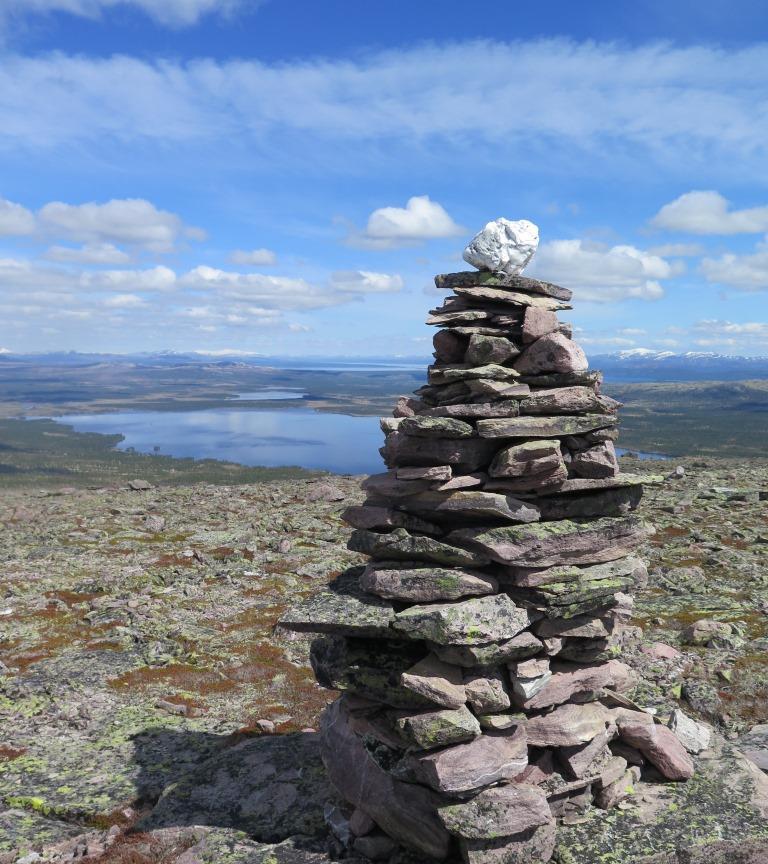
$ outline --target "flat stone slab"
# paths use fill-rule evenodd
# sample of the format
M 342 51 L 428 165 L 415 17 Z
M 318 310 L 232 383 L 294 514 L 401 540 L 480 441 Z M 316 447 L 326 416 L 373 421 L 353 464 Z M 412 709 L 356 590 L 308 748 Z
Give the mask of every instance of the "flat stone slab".
M 348 548 L 382 560 L 423 560 L 453 566 L 485 566 L 489 560 L 486 555 L 442 542 L 429 537 L 414 535 L 403 529 L 397 529 L 389 533 L 379 533 L 360 529 L 353 532 L 348 541 Z
M 528 610 L 518 607 L 507 595 L 501 594 L 452 603 L 440 603 L 412 606 L 396 615 L 392 626 L 410 639 L 425 639 L 431 642 L 444 645 L 475 645 L 494 641 L 510 639 L 529 626 L 530 618 Z
M 360 587 L 361 568 L 352 568 L 329 584 L 328 588 L 287 610 L 278 621 L 280 627 L 298 632 L 335 633 L 348 636 L 371 637 L 391 637 L 390 625 L 394 620 L 395 614 L 391 603 L 381 597 L 369 594 Z
M 448 515 L 465 516 L 477 518 L 485 517 L 496 520 L 502 520 L 520 523 L 529 523 L 538 521 L 540 517 L 539 509 L 530 502 L 522 502 L 511 496 L 483 491 L 464 491 L 444 492 L 434 490 L 419 492 L 410 496 L 401 503 L 402 508 L 421 514 L 431 515 L 435 518 Z
M 452 289 L 454 293 L 464 298 L 498 303 L 509 304 L 513 306 L 534 307 L 552 311 L 567 310 L 572 308 L 568 303 L 542 295 L 527 294 L 517 291 L 481 286 L 457 286 Z
M 482 419 L 477 422 L 477 433 L 482 438 L 544 438 L 577 435 L 614 425 L 617 421 L 613 415 L 597 414 L 589 414 L 581 416 L 575 415 L 541 416 L 522 416 L 514 418 L 492 419 Z
M 738 745 L 745 755 L 759 767 L 763 772 L 768 772 L 768 724 L 761 724 L 751 728 L 749 731 L 740 738 Z
M 490 840 L 515 834 L 537 826 L 551 823 L 553 819 L 544 793 L 539 787 L 527 784 L 509 784 L 484 790 L 466 802 L 447 805 L 440 809 L 439 816 L 444 825 L 453 835 L 470 839 L 483 839 Z
M 486 271 L 475 270 L 445 274 L 435 275 L 435 285 L 440 290 L 450 290 L 456 287 L 484 286 L 509 289 L 543 295 L 566 301 L 572 299 L 572 291 L 552 283 L 519 275 L 510 275 Z
M 461 529 L 451 532 L 447 539 L 487 555 L 495 561 L 520 567 L 547 567 L 565 564 L 592 564 L 615 560 L 631 553 L 649 536 L 649 531 L 639 518 L 631 516 L 623 518 L 602 518 L 586 524 L 581 524 L 567 520 L 521 525 L 515 525 L 486 529 Z
M 498 586 L 496 580 L 479 571 L 475 572 L 459 568 L 419 567 L 397 567 L 392 565 L 396 562 L 376 562 L 368 565 L 360 579 L 361 587 L 366 591 L 386 599 L 414 602 L 457 600 L 466 597 L 479 596 L 496 593 Z

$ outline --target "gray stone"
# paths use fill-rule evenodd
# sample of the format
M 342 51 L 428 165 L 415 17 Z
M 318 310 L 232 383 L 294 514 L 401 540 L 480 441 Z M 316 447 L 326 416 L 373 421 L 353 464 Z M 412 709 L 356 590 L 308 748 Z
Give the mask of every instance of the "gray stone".
M 552 673 L 548 670 L 539 674 L 531 675 L 512 674 L 511 679 L 512 689 L 519 703 L 524 703 L 531 699 L 540 691 L 545 687 L 552 677 Z
M 400 683 L 402 687 L 442 707 L 449 708 L 458 708 L 466 702 L 466 695 L 461 667 L 446 663 L 431 654 L 401 674 Z
M 422 409 L 420 413 L 425 416 L 441 416 L 474 419 L 481 419 L 505 417 L 515 417 L 519 415 L 519 399 L 523 398 L 529 391 L 528 385 L 509 385 L 506 391 L 506 399 L 495 402 L 448 405 Z
M 572 308 L 569 304 L 552 298 L 514 291 L 482 286 L 472 287 L 454 287 L 454 292 L 461 297 L 478 301 L 490 301 L 496 303 L 508 304 L 519 307 L 534 307 L 550 311 L 566 310 Z
M 543 864 L 551 859 L 556 841 L 556 828 L 554 818 L 551 822 L 525 831 L 513 836 L 492 840 L 476 840 L 460 839 L 460 847 L 463 861 L 467 864 Z
M 361 740 L 351 729 L 348 715 L 338 700 L 324 711 L 322 721 L 323 758 L 329 778 L 342 797 L 364 812 L 393 839 L 428 856 L 439 859 L 447 857 L 450 845 L 450 836 L 436 815 L 441 800 L 433 793 L 419 785 L 400 782 L 378 766 L 365 749 Z
M 480 438 L 547 438 L 574 435 L 613 425 L 616 421 L 613 415 L 589 414 L 584 416 L 572 415 L 561 415 L 549 417 L 521 416 L 514 418 L 482 419 L 477 422 L 477 432 Z
M 592 387 L 580 386 L 571 386 L 552 389 L 543 389 L 535 390 L 527 397 L 520 401 L 520 413 L 528 415 L 539 415 L 591 413 L 599 413 L 606 414 L 615 413 L 621 404 L 607 397 L 598 395 Z
M 450 466 L 409 467 L 405 467 L 396 469 L 396 478 L 399 480 L 416 480 L 445 481 L 450 480 L 452 476 L 452 470 Z
M 488 563 L 488 557 L 481 553 L 474 552 L 427 537 L 408 533 L 405 529 L 399 528 L 389 533 L 380 533 L 359 529 L 353 532 L 348 542 L 348 548 L 383 560 L 423 560 L 453 566 L 483 566 Z
M 553 297 L 564 300 L 571 300 L 572 292 L 568 289 L 550 283 L 524 276 L 486 271 L 469 271 L 436 275 L 435 280 L 436 287 L 441 290 L 450 290 L 458 286 L 473 286 L 484 285 L 492 287 L 507 288 L 524 292 Z
M 416 602 L 450 600 L 496 593 L 498 586 L 495 579 L 482 573 L 457 568 L 421 567 L 411 568 L 396 566 L 395 562 L 373 562 L 368 565 L 360 578 L 360 586 L 366 591 L 386 599 Z
M 578 344 L 558 331 L 544 336 L 529 345 L 517 359 L 514 364 L 514 368 L 522 375 L 530 375 L 578 373 L 587 371 L 589 365 L 585 354 Z
M 520 385 L 516 382 L 495 380 L 487 378 L 475 379 L 467 381 L 467 386 L 471 395 L 476 398 L 504 400 L 516 398 L 520 393 L 519 389 Z
M 472 599 L 454 603 L 439 603 L 427 605 L 416 605 L 396 614 L 393 627 L 412 639 L 425 639 L 431 642 L 444 645 L 477 645 L 494 641 L 510 639 L 529 626 L 530 620 L 528 610 L 517 607 L 508 596 L 502 594 Z
M 738 745 L 746 757 L 765 772 L 768 772 L 768 724 L 760 724 L 753 727 L 740 738 Z
M 441 528 L 419 517 L 386 507 L 367 504 L 365 505 L 354 505 L 347 508 L 341 514 L 342 519 L 354 528 L 363 529 L 376 529 L 385 530 L 391 528 L 400 528 L 424 534 L 439 534 L 443 532 Z
M 500 669 L 486 668 L 485 669 L 471 670 L 465 674 L 464 681 L 467 700 L 475 712 L 479 714 L 502 711 L 510 707 L 511 703 L 506 682 Z
M 427 439 L 406 435 L 399 432 L 394 432 L 387 436 L 382 452 L 385 463 L 389 468 L 441 465 L 449 465 L 458 472 L 471 472 L 488 464 L 496 448 L 494 442 L 479 438 L 457 439 Z
M 594 564 L 616 560 L 629 554 L 649 536 L 649 531 L 639 518 L 632 516 L 621 518 L 603 518 L 583 525 L 569 520 L 492 528 L 460 529 L 451 532 L 447 539 L 488 555 L 491 559 L 500 563 L 532 568 L 557 566 L 567 564 Z
M 513 835 L 537 826 L 550 824 L 553 820 L 544 792 L 536 786 L 516 783 L 485 789 L 467 801 L 440 807 L 439 817 L 449 832 L 455 836 L 477 840 L 492 840 Z
M 503 364 L 520 353 L 520 349 L 516 345 L 506 338 L 474 334 L 470 339 L 468 348 L 465 357 L 465 362 L 475 365 L 480 366 L 490 363 L 495 364 Z
M 428 379 L 430 384 L 435 385 L 480 379 L 514 383 L 514 379 L 520 376 L 515 369 L 492 363 L 479 366 L 471 367 L 464 364 L 453 366 L 429 366 L 428 371 Z
M 426 438 L 455 439 L 471 438 L 475 436 L 474 428 L 469 424 L 455 418 L 443 417 L 435 417 L 415 416 L 404 418 L 398 427 L 398 431 L 411 436 Z
M 575 455 L 571 464 L 571 469 L 574 474 L 579 477 L 594 479 L 600 479 L 614 477 L 620 472 L 613 442 L 606 441 L 581 452 Z
M 488 470 L 490 477 L 519 477 L 526 474 L 539 473 L 534 469 L 543 460 L 555 460 L 557 465 L 562 464 L 562 459 L 559 440 L 551 439 L 538 439 L 506 447 L 499 451 L 496 455 Z M 547 465 L 544 470 L 548 470 L 552 466 Z
M 467 792 L 489 786 L 502 780 L 512 780 L 528 765 L 528 751 L 525 731 L 518 727 L 514 732 L 486 733 L 470 742 L 457 745 L 414 759 L 414 767 L 421 781 L 436 791 L 450 795 Z
M 285 629 L 302 632 L 329 633 L 364 637 L 391 636 L 390 625 L 394 620 L 394 612 L 390 603 L 377 597 L 372 597 L 360 589 L 360 568 L 352 568 L 329 584 L 328 588 L 286 610 L 278 621 L 279 626 Z
M 692 719 L 679 709 L 675 709 L 672 713 L 668 725 L 689 753 L 697 754 L 709 747 L 712 734 L 708 727 Z
M 432 488 L 436 491 L 443 492 L 483 486 L 487 479 L 487 475 L 482 472 L 477 472 L 470 474 L 465 474 L 452 477 L 449 481 L 433 484 Z
M 431 647 L 440 658 L 446 662 L 469 668 L 476 666 L 487 666 L 505 662 L 512 659 L 533 656 L 543 649 L 542 643 L 529 631 L 525 630 L 511 639 L 477 645 L 438 645 L 433 643 Z M 536 620 L 537 614 L 529 611 L 529 621 Z
M 401 507 L 409 511 L 436 517 L 453 515 L 479 518 L 480 517 L 522 523 L 536 522 L 539 518 L 539 511 L 533 503 L 521 501 L 511 496 L 481 491 L 455 491 L 441 492 L 434 489 L 417 493 L 402 501 Z
M 395 724 L 401 735 L 413 745 L 420 749 L 427 750 L 448 746 L 476 738 L 480 733 L 480 726 L 476 718 L 464 704 L 457 708 L 428 711 L 415 714 L 397 714 L 394 719 Z

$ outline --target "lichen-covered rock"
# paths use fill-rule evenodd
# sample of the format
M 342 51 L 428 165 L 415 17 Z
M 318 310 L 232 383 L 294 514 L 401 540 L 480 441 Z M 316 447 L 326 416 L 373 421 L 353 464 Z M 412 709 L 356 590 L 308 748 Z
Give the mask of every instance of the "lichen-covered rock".
M 487 556 L 428 537 L 409 533 L 406 529 L 399 528 L 389 533 L 381 533 L 359 529 L 353 532 L 348 542 L 348 548 L 383 560 L 402 560 L 407 561 L 420 560 L 453 566 L 482 566 L 488 562 Z
M 353 568 L 329 584 L 328 589 L 313 596 L 289 608 L 281 617 L 278 623 L 283 628 L 300 632 L 333 633 L 343 635 L 365 637 L 388 636 L 395 614 L 391 604 L 380 597 L 374 596 L 360 589 L 361 568 Z
M 517 606 L 508 596 L 501 594 L 451 603 L 438 603 L 426 605 L 415 605 L 396 614 L 393 624 L 394 629 L 411 639 L 424 639 L 441 645 L 477 645 L 495 641 L 510 639 L 526 628 L 531 620 L 528 610 Z
M 502 837 L 508 837 L 538 826 L 548 824 L 553 821 L 544 792 L 537 786 L 515 783 L 486 789 L 464 802 L 444 806 L 440 808 L 439 817 L 447 829 L 455 836 L 476 840 L 492 840 Z
M 489 419 L 482 419 L 477 422 L 477 433 L 481 439 L 496 438 L 546 438 L 575 435 L 614 425 L 616 421 L 612 415 L 601 414 L 571 415 L 562 414 L 557 416 L 521 416 L 513 418 Z
M 474 739 L 480 734 L 480 726 L 476 718 L 465 705 L 456 708 L 422 712 L 415 714 L 398 714 L 394 719 L 396 727 L 408 742 L 420 749 L 427 750 L 450 745 Z
M 482 366 L 488 364 L 503 364 L 520 353 L 520 349 L 507 338 L 476 334 L 471 336 L 465 357 L 465 362 L 477 366 Z
M 398 562 L 372 562 L 365 569 L 360 579 L 360 585 L 367 592 L 387 599 L 414 602 L 421 602 L 445 600 L 456 600 L 461 598 L 496 593 L 498 586 L 495 579 L 479 571 L 472 571 L 459 568 L 419 567 L 416 562 L 410 562 L 412 566 L 408 566 L 407 562 L 403 562 L 403 566 L 397 566 Z

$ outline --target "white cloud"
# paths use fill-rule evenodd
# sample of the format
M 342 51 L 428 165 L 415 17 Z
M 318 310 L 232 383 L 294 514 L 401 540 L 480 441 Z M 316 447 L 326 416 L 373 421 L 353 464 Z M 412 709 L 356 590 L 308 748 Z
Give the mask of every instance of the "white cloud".
M 7 14 L 16 15 L 38 13 L 62 12 L 93 19 L 99 18 L 104 11 L 118 7 L 132 7 L 140 10 L 161 24 L 176 27 L 194 25 L 205 15 L 211 13 L 230 13 L 238 8 L 255 5 L 254 0 L 3 0 L 0 15 Z
M 698 347 L 711 348 L 719 348 L 723 350 L 730 350 L 736 353 L 747 353 L 754 350 L 763 350 L 768 349 L 768 322 L 747 322 L 737 323 L 724 320 L 701 320 L 695 324 L 693 330 L 697 337 L 694 341 Z
M 142 270 L 74 270 L 38 265 L 27 260 L 9 259 L 0 259 L 0 288 L 9 296 L 15 294 L 19 300 L 31 300 L 34 296 L 45 302 L 59 302 L 67 296 L 72 298 L 84 292 L 118 291 L 122 293 L 141 291 L 170 291 L 176 286 L 176 274 L 169 268 L 161 266 Z
M 348 294 L 395 293 L 402 290 L 404 282 L 401 276 L 367 271 L 337 271 L 331 274 L 330 283 L 333 290 Z
M 103 301 L 103 305 L 109 308 L 122 309 L 128 309 L 146 306 L 146 301 L 137 295 L 133 294 L 118 294 L 113 297 L 109 297 Z
M 364 231 L 350 235 L 349 241 L 355 244 L 376 248 L 393 248 L 430 239 L 449 237 L 462 233 L 464 229 L 457 225 L 441 205 L 430 200 L 429 195 L 411 197 L 404 208 L 388 206 L 373 211 L 369 217 Z
M 538 251 L 526 273 L 573 289 L 575 301 L 610 302 L 630 298 L 657 300 L 664 296 L 664 290 L 659 281 L 674 276 L 677 270 L 662 258 L 628 245 L 618 245 L 608 248 L 587 245 L 581 240 L 553 240 L 540 246 Z
M 182 276 L 179 282 L 181 287 L 211 293 L 217 296 L 270 309 L 294 310 L 323 308 L 340 302 L 338 298 L 333 297 L 330 292 L 303 279 L 252 273 L 225 271 L 207 266 L 198 266 Z
M 545 154 L 578 151 L 609 157 L 619 152 L 622 159 L 642 154 L 655 164 L 700 165 L 723 172 L 743 172 L 748 164 L 765 176 L 768 114 L 757 109 L 768 86 L 768 45 L 760 44 L 734 50 L 708 46 L 679 47 L 662 43 L 635 47 L 564 40 L 472 42 L 420 46 L 334 60 L 297 60 L 272 65 L 255 60 L 147 61 L 129 57 L 5 56 L 0 71 L 0 139 L 47 149 L 67 141 L 88 142 L 154 140 L 173 142 L 194 140 L 273 144 L 273 153 L 285 150 L 286 134 L 296 130 L 314 159 L 333 159 L 341 166 L 350 150 L 333 142 L 412 142 L 427 159 L 436 140 L 451 145 L 440 153 L 448 158 L 449 150 L 475 153 L 480 142 L 497 162 L 512 158 L 533 165 Z M 332 143 L 320 154 L 316 138 Z M 165 0 L 154 0 L 156 8 L 174 8 Z
M 650 254 L 662 257 L 692 257 L 700 255 L 704 252 L 704 247 L 698 244 L 692 243 L 669 243 L 651 247 L 646 251 Z
M 755 253 L 744 255 L 728 253 L 716 258 L 704 258 L 701 262 L 700 269 L 704 277 L 708 282 L 722 285 L 742 291 L 755 292 L 768 290 L 768 239 L 757 244 Z
M 730 202 L 717 191 L 692 191 L 682 195 L 670 203 L 663 206 L 650 222 L 655 227 L 670 230 L 705 235 L 730 235 L 744 233 L 760 233 L 768 231 L 768 206 L 764 206 L 739 210 L 729 210 Z
M 25 235 L 32 234 L 35 229 L 35 219 L 33 214 L 22 205 L 0 198 L 0 236 L 9 235 Z
M 230 257 L 230 262 L 238 266 L 269 266 L 277 263 L 277 257 L 274 251 L 263 248 L 248 251 L 242 250 L 235 250 Z
M 141 199 L 114 199 L 102 204 L 93 202 L 80 205 L 73 205 L 60 202 L 51 202 L 42 207 L 38 214 L 38 222 L 41 229 L 53 235 L 91 244 L 117 242 L 159 253 L 171 251 L 181 235 L 200 240 L 203 235 L 200 229 L 185 227 L 180 217 L 173 213 L 157 209 L 151 202 Z
M 100 243 L 98 244 L 90 244 L 76 248 L 57 245 L 49 248 L 46 252 L 44 257 L 48 260 L 64 263 L 77 263 L 102 265 L 113 264 L 125 264 L 130 263 L 132 257 L 111 243 Z

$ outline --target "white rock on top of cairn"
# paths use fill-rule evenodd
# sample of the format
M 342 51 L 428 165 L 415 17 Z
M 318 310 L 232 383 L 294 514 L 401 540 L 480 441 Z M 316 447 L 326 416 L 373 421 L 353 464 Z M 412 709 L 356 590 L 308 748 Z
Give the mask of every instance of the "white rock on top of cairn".
M 504 218 L 499 218 L 488 223 L 472 240 L 464 250 L 463 259 L 480 270 L 486 270 L 512 276 L 520 274 L 530 261 L 537 249 L 539 241 L 539 230 L 535 224 L 527 220 L 512 221 Z
M 436 287 L 452 292 L 426 321 L 438 329 L 426 385 L 398 401 L 392 416 L 380 421 L 386 439 L 380 451 L 388 470 L 363 480 L 366 502 L 346 508 L 341 517 L 354 529 L 347 547 L 368 556 L 367 566 L 348 568 L 327 590 L 293 605 L 280 619 L 281 628 L 318 634 L 309 653 L 319 685 L 343 693 L 322 713 L 322 758 L 344 811 L 368 817 L 351 848 L 356 855 L 364 844 L 402 845 L 431 861 L 471 864 L 543 864 L 554 855 L 557 819 L 565 821 L 590 805 L 613 808 L 632 793 L 644 767 L 674 781 L 691 777 L 695 766 L 688 753 L 705 746 L 693 721 L 677 718 L 671 728 L 656 726 L 650 713 L 624 708 L 636 677 L 618 657 L 633 633 L 626 625 L 632 599 L 625 593 L 645 583 L 648 570 L 634 553 L 651 532 L 635 514 L 644 483 L 663 480 L 621 473 L 614 449 L 620 404 L 600 394 L 601 379 L 556 313 L 570 308 L 571 290 L 517 274 L 534 253 L 539 233 L 533 223 L 495 220 L 472 241 L 464 257 L 484 270 L 436 275 Z

